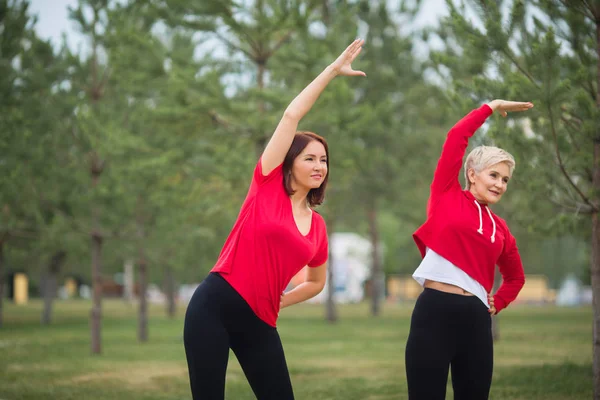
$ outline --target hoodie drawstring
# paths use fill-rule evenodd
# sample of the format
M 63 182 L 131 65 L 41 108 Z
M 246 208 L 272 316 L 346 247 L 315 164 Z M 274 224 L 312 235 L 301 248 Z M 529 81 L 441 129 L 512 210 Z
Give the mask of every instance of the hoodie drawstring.
M 481 207 L 477 201 L 475 199 L 474 202 L 476 205 L 478 209 L 479 213 L 479 229 L 476 231 L 480 234 L 483 234 L 482 219 L 482 214 Z
M 492 243 L 496 242 L 495 241 L 496 226 L 495 221 L 491 213 L 490 209 L 486 206 L 484 206 L 488 214 L 488 215 L 492 222 L 493 228 L 492 236 L 490 238 Z M 476 205 L 478 209 L 479 215 L 479 229 L 476 231 L 480 234 L 484 234 L 483 233 L 482 210 L 480 205 L 475 199 L 474 202 Z
M 489 208 L 490 207 L 485 206 L 486 209 L 490 219 L 491 219 L 493 226 L 493 232 L 491 238 L 491 243 L 494 243 L 495 241 L 496 225 L 493 217 Z

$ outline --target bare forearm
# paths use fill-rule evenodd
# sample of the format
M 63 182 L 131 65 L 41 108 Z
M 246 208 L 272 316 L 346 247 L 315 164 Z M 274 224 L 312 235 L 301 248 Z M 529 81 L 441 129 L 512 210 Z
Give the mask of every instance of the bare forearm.
M 307 300 L 315 296 L 321 292 L 324 286 L 324 284 L 316 282 L 311 282 L 307 281 L 299 285 L 287 293 L 283 296 L 281 308 L 284 308 Z
M 338 75 L 347 76 L 365 76 L 364 72 L 353 70 L 351 64 L 361 51 L 364 41 L 357 39 L 345 49 L 340 56 L 322 72 L 290 103 L 265 149 L 261 157 L 262 173 L 265 175 L 269 174 L 272 170 L 282 163 L 294 139 L 298 125 L 301 119 L 307 114 L 330 81 Z
M 337 76 L 337 73 L 332 66 L 328 66 L 325 70 L 320 73 L 289 105 L 285 111 L 286 116 L 295 120 L 296 121 L 300 121 L 310 110 L 327 85 Z

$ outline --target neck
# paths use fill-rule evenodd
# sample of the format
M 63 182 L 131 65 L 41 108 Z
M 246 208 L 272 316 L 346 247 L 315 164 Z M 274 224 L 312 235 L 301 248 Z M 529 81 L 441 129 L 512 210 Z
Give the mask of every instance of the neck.
M 481 199 L 473 188 L 473 186 L 470 186 L 469 190 L 471 194 L 472 194 L 476 201 L 483 205 L 487 205 L 487 203 L 485 200 Z
M 296 189 L 295 193 L 292 195 L 290 197 L 294 209 L 308 209 L 309 207 L 307 203 L 307 198 L 308 190 Z

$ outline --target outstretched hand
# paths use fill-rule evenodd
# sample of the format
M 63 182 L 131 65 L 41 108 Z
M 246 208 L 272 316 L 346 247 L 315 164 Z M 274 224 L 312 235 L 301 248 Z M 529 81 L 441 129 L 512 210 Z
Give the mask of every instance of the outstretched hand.
M 497 111 L 504 117 L 506 117 L 508 112 L 518 112 L 525 111 L 533 107 L 533 103 L 529 102 L 522 102 L 508 101 L 497 99 L 487 104 L 493 111 Z
M 359 55 L 362 50 L 362 45 L 364 44 L 364 40 L 360 39 L 357 39 L 349 45 L 342 53 L 331 65 L 331 66 L 337 74 L 347 76 L 366 76 L 365 72 L 353 70 L 351 65 L 355 58 Z

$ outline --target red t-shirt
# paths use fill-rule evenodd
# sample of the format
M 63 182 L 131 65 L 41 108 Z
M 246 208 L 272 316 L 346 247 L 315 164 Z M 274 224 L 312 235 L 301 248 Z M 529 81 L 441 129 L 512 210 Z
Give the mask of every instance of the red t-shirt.
M 328 257 L 328 241 L 325 222 L 319 214 L 313 211 L 310 232 L 305 236 L 300 233 L 293 217 L 291 201 L 283 185 L 282 165 L 278 166 L 266 176 L 262 176 L 262 169 L 260 159 L 254 171 L 252 182 L 237 219 L 222 249 L 217 262 L 211 271 L 220 273 L 247 302 L 259 318 L 275 328 L 280 306 L 280 297 L 293 276 L 305 266 L 314 267 L 323 265 Z

